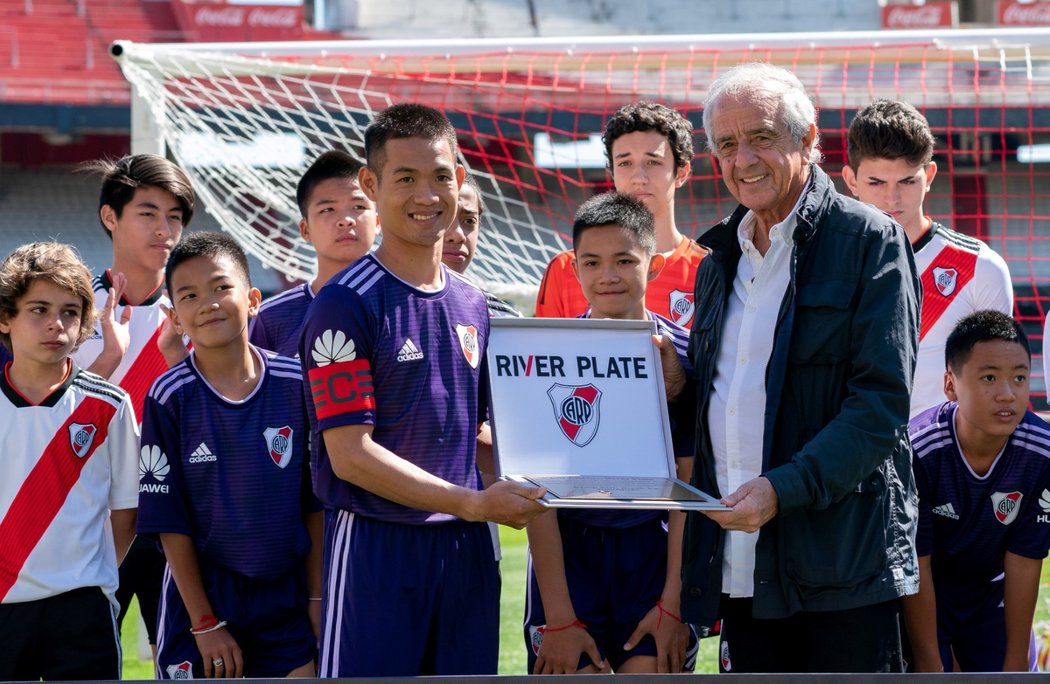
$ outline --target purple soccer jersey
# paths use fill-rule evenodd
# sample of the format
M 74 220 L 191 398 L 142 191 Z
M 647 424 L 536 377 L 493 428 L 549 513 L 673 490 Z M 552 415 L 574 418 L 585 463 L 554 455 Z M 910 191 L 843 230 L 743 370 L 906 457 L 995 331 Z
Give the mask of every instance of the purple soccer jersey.
M 1002 599 L 1003 554 L 1008 551 L 1024 557 L 1042 559 L 1050 548 L 1050 426 L 1032 412 L 1028 411 L 985 476 L 976 475 L 962 456 L 955 429 L 956 403 L 948 402 L 923 412 L 911 421 L 909 430 L 914 449 L 914 469 L 919 501 L 918 555 L 931 555 L 939 623 L 957 607 L 959 611 L 986 600 L 998 605 Z
M 258 347 L 273 351 L 282 356 L 297 359 L 300 333 L 307 310 L 314 298 L 309 283 L 303 283 L 295 287 L 273 296 L 262 303 L 258 313 L 251 321 L 249 329 L 249 341 Z
M 488 414 L 483 381 L 485 352 L 489 331 L 489 316 L 483 292 L 464 278 L 444 268 L 445 286 L 435 293 L 418 290 L 393 275 L 372 255 L 365 256 L 334 277 L 317 295 L 308 313 L 300 341 L 300 357 L 308 383 L 306 388 L 313 438 L 315 491 L 324 504 L 385 521 L 415 524 L 449 521 L 453 516 L 408 508 L 339 479 L 333 472 L 322 437 L 324 431 L 341 425 L 373 425 L 372 439 L 400 457 L 453 484 L 478 490 L 479 481 L 475 464 L 477 425 Z
M 180 533 L 190 536 L 202 560 L 249 577 L 268 579 L 278 578 L 302 563 L 310 545 L 303 514 L 321 509 L 310 491 L 307 420 L 303 401 L 301 368 L 298 361 L 253 348 L 262 362 L 263 374 L 250 396 L 240 401 L 230 401 L 219 395 L 196 370 L 193 354 L 157 379 L 147 396 L 142 427 L 138 524 L 139 533 Z

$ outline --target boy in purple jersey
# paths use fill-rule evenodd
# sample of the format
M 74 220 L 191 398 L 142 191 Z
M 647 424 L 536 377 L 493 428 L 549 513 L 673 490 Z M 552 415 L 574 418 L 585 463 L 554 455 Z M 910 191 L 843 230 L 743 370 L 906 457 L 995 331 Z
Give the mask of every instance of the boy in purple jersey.
M 365 132 L 366 166 L 359 175 L 363 190 L 376 204 L 385 237 L 376 251 L 352 264 L 321 290 L 308 311 L 299 352 L 309 384 L 316 493 L 333 511 L 326 525 L 319 675 L 323 677 L 494 674 L 497 668 L 499 579 L 486 519 L 520 527 L 544 510 L 535 500 L 545 491 L 504 481 L 481 490 L 476 465 L 477 440 L 488 406 L 482 390 L 489 317 L 482 291 L 441 265 L 442 238 L 454 220 L 464 169 L 457 161 L 456 131 L 440 111 L 420 105 L 399 103 L 381 112 Z
M 527 528 L 530 546 L 529 581 L 524 628 L 530 671 L 535 674 L 592 673 L 611 670 L 623 673 L 690 672 L 695 662 L 697 639 L 692 627 L 680 621 L 679 604 L 684 513 L 655 511 L 551 510 L 535 519 Z M 661 271 L 663 256 L 655 253 L 654 218 L 644 204 L 625 194 L 605 193 L 591 198 L 578 209 L 573 226 L 574 268 L 591 308 L 580 317 L 656 321 L 660 337 L 674 350 L 683 368 L 688 369 L 688 332 L 645 308 L 646 283 Z M 690 478 L 692 448 L 691 419 L 672 425 L 679 479 Z
M 370 251 L 379 230 L 374 205 L 364 194 L 357 179 L 362 164 L 344 151 L 332 150 L 320 155 L 302 176 L 297 186 L 296 199 L 302 217 L 299 223 L 301 238 L 314 246 L 317 256 L 317 275 L 312 281 L 294 287 L 263 302 L 256 317 L 251 319 L 249 330 L 251 344 L 290 357 L 297 357 L 300 331 L 307 309 L 317 292 L 333 276 Z
M 156 380 L 146 400 L 140 463 L 140 533 L 159 535 L 167 560 L 158 639 L 157 672 L 158 678 L 313 676 L 319 617 L 321 509 L 311 493 L 301 367 L 295 360 L 260 350 L 248 343 L 247 322 L 258 309 L 260 294 L 250 285 L 246 255 L 231 238 L 215 233 L 196 233 L 175 247 L 167 265 L 167 286 L 173 300 L 172 323 L 193 342 L 192 354 Z
M 946 340 L 944 390 L 950 401 L 919 414 L 909 425 L 920 508 L 917 541 L 920 575 L 920 593 L 904 599 L 904 612 L 917 671 L 952 671 L 953 657 L 963 671 L 1028 671 L 1034 669 L 1035 657 L 1031 629 L 1043 558 L 1050 548 L 1050 426 L 1026 408 L 1029 395 L 1030 349 L 1021 325 L 1005 314 L 989 310 L 963 317 Z

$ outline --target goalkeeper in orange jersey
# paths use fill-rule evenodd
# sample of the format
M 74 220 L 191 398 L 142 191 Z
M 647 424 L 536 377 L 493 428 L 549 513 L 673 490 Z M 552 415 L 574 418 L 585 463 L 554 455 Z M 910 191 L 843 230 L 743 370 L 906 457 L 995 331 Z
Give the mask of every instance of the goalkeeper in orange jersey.
M 689 178 L 693 153 L 692 124 L 677 111 L 656 103 L 640 102 L 622 107 L 606 124 L 603 140 L 616 191 L 642 201 L 654 216 L 657 253 L 663 256 L 664 266 L 648 286 L 645 303 L 648 309 L 685 328 L 691 326 L 694 308 L 693 291 L 696 269 L 707 251 L 678 231 L 675 221 L 675 193 Z M 574 271 L 575 257 L 571 249 L 552 258 L 541 282 L 536 304 L 536 317 L 576 317 L 589 307 Z

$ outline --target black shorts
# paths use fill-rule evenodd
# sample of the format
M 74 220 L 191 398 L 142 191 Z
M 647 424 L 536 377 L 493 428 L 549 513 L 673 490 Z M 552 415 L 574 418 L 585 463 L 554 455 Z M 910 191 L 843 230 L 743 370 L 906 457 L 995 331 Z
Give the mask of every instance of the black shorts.
M 114 607 L 99 587 L 86 587 L 36 601 L 0 604 L 0 681 L 71 680 L 114 680 L 120 678 L 122 657 Z

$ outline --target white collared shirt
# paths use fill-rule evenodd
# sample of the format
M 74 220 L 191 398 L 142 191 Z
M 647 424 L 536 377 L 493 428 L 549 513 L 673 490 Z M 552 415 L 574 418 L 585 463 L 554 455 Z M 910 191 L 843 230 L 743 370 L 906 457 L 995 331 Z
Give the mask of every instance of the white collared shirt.
M 739 225 L 737 237 L 743 250 L 727 305 L 711 394 L 706 418 L 712 445 L 718 488 L 724 497 L 762 473 L 762 460 L 766 398 L 766 369 L 771 356 L 777 319 L 790 279 L 789 269 L 798 204 L 785 220 L 773 226 L 770 232 L 771 245 L 764 256 L 754 247 L 753 238 L 757 223 L 754 213 L 749 211 Z M 723 561 L 722 591 L 732 597 L 752 597 L 754 592 L 755 547 L 759 534 L 731 531 L 726 533 Z

